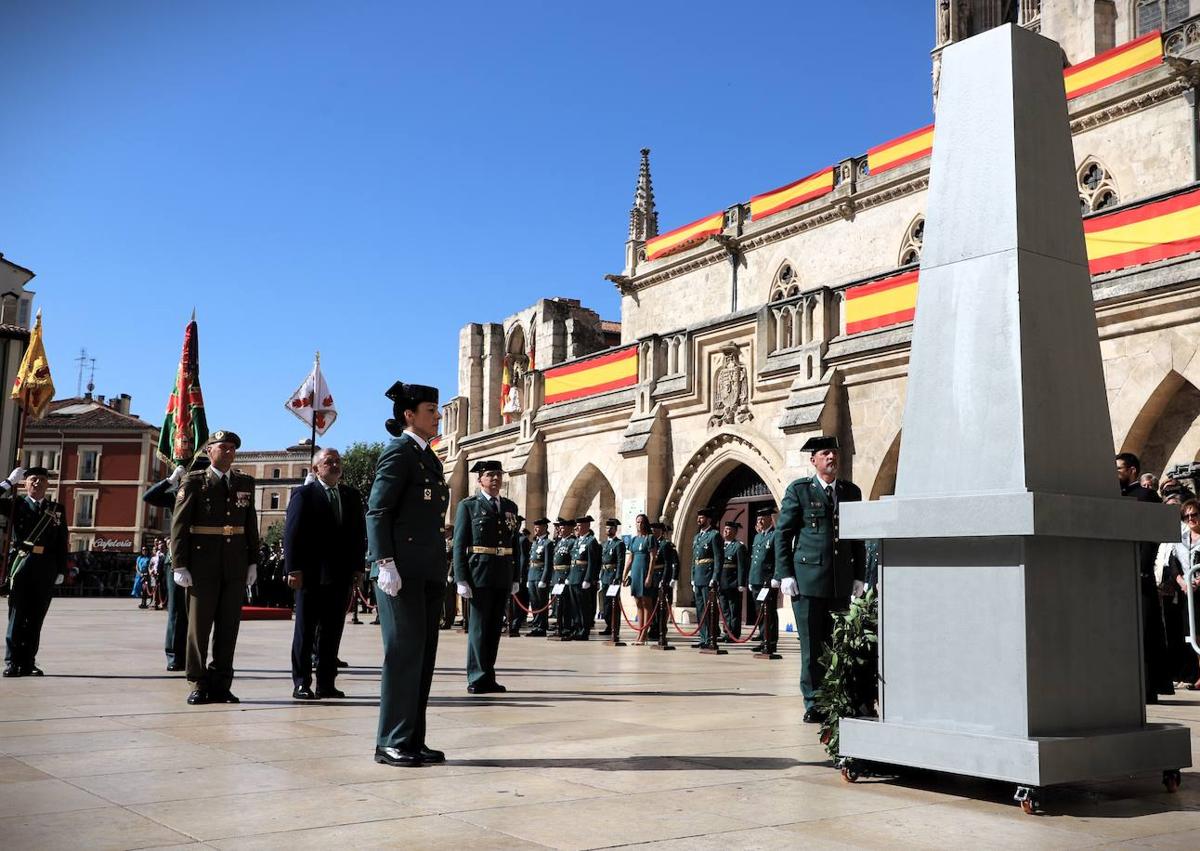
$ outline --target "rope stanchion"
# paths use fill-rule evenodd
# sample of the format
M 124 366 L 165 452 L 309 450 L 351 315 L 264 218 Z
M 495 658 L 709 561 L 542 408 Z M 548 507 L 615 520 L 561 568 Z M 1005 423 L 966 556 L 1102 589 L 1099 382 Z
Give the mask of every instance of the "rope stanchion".
M 719 609 L 721 625 L 729 643 L 738 644 L 738 645 L 747 643 L 753 639 L 755 632 L 759 627 L 762 622 L 763 617 L 763 613 L 761 609 L 759 611 L 759 616 L 755 623 L 750 627 L 750 631 L 746 638 L 740 639 L 734 637 L 730 629 L 723 610 Z
M 646 636 L 652 625 L 656 623 L 657 616 L 662 604 L 661 592 L 656 598 L 656 602 L 654 607 L 648 616 L 645 625 L 638 631 L 637 636 L 634 642 L 635 646 L 640 645 L 645 645 L 647 640 Z
M 538 609 L 531 609 L 527 607 L 522 603 L 517 595 L 513 594 L 512 598 L 516 605 L 527 614 L 532 616 L 547 611 L 552 606 L 552 601 L 547 603 L 546 605 Z
M 618 594 L 616 601 L 617 608 L 622 617 L 630 629 L 638 632 L 642 629 L 635 623 L 630 620 L 624 611 L 623 606 L 620 601 L 620 598 Z
M 671 623 L 679 634 L 686 638 L 696 637 L 699 634 L 701 627 L 698 622 L 696 629 L 690 632 L 687 632 L 680 628 L 674 616 L 673 607 L 669 609 Z M 707 614 L 712 603 L 712 598 L 710 597 L 699 619 L 702 623 Z

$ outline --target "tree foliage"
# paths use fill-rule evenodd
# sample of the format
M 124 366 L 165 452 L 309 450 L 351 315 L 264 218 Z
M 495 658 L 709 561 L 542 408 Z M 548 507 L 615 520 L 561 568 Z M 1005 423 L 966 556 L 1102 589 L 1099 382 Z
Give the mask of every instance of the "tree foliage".
M 264 537 L 263 542 L 269 547 L 273 548 L 281 542 L 283 533 L 283 523 L 278 521 L 271 524 L 268 528 Z
M 821 740 L 830 756 L 836 760 L 839 756 L 839 719 L 874 715 L 878 691 L 878 595 L 874 587 L 861 597 L 853 599 L 847 612 L 833 613 L 834 624 L 831 642 L 823 651 L 822 660 L 827 670 L 822 685 L 816 695 L 816 707 L 824 719 L 821 729 Z
M 379 459 L 384 447 L 383 442 L 355 442 L 341 452 L 343 483 L 357 490 L 363 500 L 364 505 L 367 503 Z

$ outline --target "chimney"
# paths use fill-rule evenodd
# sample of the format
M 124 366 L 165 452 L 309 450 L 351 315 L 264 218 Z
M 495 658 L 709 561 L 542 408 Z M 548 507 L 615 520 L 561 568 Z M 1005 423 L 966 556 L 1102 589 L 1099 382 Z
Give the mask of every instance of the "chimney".
M 105 396 L 98 394 L 95 398 L 96 401 L 101 404 L 105 404 Z
M 131 410 L 131 398 L 130 394 L 122 393 L 118 397 L 111 400 L 111 406 L 121 414 L 129 415 Z

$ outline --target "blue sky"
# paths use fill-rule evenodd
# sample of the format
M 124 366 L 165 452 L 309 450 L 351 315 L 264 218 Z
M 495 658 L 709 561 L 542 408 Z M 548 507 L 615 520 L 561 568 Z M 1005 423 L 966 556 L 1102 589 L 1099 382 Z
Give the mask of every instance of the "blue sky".
M 319 349 L 340 417 L 321 443 L 335 446 L 383 437 L 390 405 L 381 393 L 396 379 L 438 385 L 445 400 L 456 393 L 458 329 L 469 321 L 497 321 L 545 295 L 578 298 L 606 318 L 619 319 L 619 299 L 603 274 L 620 271 L 640 147 L 648 146 L 663 231 L 792 180 L 931 121 L 929 54 L 933 32 L 933 2 L 673 2 L 220 2 L 195 4 L 115 1 L 102 3 L 9 2 L 3 9 L 0 253 L 38 273 L 31 285 L 43 312 L 50 362 L 61 396 L 75 393 L 79 348 L 96 358 L 96 393 L 133 395 L 135 414 L 161 420 L 189 313 L 198 309 L 202 377 L 210 426 L 238 430 L 247 448 L 280 448 L 306 435 L 303 425 L 282 408 Z

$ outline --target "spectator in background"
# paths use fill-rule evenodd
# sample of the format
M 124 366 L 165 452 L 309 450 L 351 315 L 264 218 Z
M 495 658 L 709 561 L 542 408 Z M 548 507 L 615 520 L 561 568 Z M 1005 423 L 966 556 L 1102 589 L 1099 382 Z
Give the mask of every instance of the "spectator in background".
M 1166 663 L 1169 676 L 1177 682 L 1184 683 L 1187 690 L 1200 690 L 1200 661 L 1185 640 L 1187 617 L 1187 596 L 1189 590 L 1185 577 L 1186 570 L 1200 558 L 1200 500 L 1192 498 L 1181 503 L 1180 510 L 1183 523 L 1179 542 L 1160 547 L 1156 571 L 1166 634 Z M 1192 594 L 1200 585 L 1199 578 L 1193 581 Z
M 150 549 L 148 545 L 143 545 L 135 563 L 135 580 L 130 597 L 140 597 L 141 601 L 139 605 L 139 609 L 147 609 L 149 597 L 150 561 Z
M 1139 482 L 1143 488 L 1153 491 L 1157 491 L 1159 486 L 1157 478 L 1153 473 L 1145 473 L 1141 475 Z

